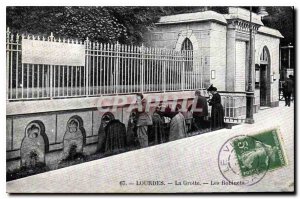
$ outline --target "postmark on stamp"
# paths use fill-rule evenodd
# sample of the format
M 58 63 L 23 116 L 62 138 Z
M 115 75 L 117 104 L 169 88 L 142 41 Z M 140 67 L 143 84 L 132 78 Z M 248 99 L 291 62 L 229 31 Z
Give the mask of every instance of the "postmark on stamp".
M 253 135 L 249 136 L 245 135 L 241 135 L 231 138 L 224 143 L 219 152 L 218 161 L 219 169 L 226 180 L 234 184 L 241 185 L 251 185 L 255 184 L 261 180 L 266 174 L 269 171 L 286 166 L 287 164 L 286 158 L 280 141 L 279 133 L 279 129 L 272 129 Z
M 249 176 L 255 173 L 261 173 L 267 170 L 270 171 L 282 167 L 286 165 L 286 161 L 284 156 L 282 147 L 278 136 L 277 129 L 273 129 L 275 130 L 270 130 L 250 137 L 246 136 L 242 138 L 239 138 L 233 141 L 233 147 L 235 151 L 240 169 L 242 176 Z

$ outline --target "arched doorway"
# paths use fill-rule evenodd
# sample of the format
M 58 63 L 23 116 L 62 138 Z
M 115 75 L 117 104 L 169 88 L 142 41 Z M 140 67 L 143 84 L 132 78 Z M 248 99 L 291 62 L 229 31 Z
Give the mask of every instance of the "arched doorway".
M 262 51 L 260 55 L 260 63 L 259 67 L 260 71 L 260 106 L 269 106 L 270 104 L 270 56 L 268 48 L 265 46 Z

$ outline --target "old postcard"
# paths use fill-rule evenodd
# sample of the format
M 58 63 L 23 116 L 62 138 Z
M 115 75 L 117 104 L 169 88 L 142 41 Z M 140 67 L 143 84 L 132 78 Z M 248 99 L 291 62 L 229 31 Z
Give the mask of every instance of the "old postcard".
M 58 7 L 6 6 L 6 188 L 8 193 L 195 193 L 278 192 L 293 193 L 295 189 L 295 136 L 294 132 L 295 94 L 295 58 L 294 7 L 236 6 L 151 7 L 141 6 L 64 6 Z

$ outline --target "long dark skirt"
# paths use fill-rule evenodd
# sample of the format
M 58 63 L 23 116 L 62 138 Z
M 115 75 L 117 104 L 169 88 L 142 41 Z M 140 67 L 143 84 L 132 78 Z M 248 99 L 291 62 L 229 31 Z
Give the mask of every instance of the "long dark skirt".
M 160 144 L 166 142 L 166 136 L 162 118 L 159 114 L 155 113 L 154 113 L 152 117 L 153 125 L 151 126 L 149 126 L 149 144 L 151 145 Z
M 111 120 L 105 128 L 105 135 L 106 133 L 105 140 L 105 153 L 108 154 L 113 154 L 125 151 L 126 143 L 126 129 L 124 124 L 117 120 Z
M 223 106 L 220 104 L 215 104 L 217 105 L 212 106 L 211 119 L 211 126 L 212 130 L 214 130 L 219 129 L 224 127 L 224 113 Z

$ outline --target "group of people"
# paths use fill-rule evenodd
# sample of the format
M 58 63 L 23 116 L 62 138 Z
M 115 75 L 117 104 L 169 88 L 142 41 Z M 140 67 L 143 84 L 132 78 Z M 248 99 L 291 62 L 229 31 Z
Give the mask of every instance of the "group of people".
M 136 94 L 136 100 L 137 108 L 133 109 L 130 115 L 127 127 L 118 120 L 102 120 L 104 121 L 99 130 L 105 132 L 105 136 L 99 142 L 103 151 L 108 152 L 120 152 L 129 146 L 136 148 L 143 148 L 148 146 L 167 142 L 183 138 L 188 136 L 188 131 L 200 131 L 205 128 L 209 128 L 212 130 L 220 129 L 224 127 L 224 111 L 221 101 L 221 97 L 216 88 L 212 84 L 207 90 L 209 97 L 203 95 L 203 91 L 197 90 L 195 92 L 195 97 L 192 104 L 188 107 L 187 112 L 183 110 L 180 104 L 177 104 L 174 111 L 169 107 L 163 107 L 160 105 L 156 107 L 154 112 L 151 116 L 146 109 L 146 103 L 147 103 L 142 94 Z M 283 92 L 285 99 L 286 106 L 290 106 L 291 96 L 294 90 L 294 83 L 293 76 L 290 75 L 283 85 Z M 210 120 L 208 120 L 209 110 L 208 106 L 211 106 L 211 111 Z M 190 116 L 192 116 L 192 121 L 190 124 L 189 122 Z M 188 123 L 192 126 L 189 130 L 187 123 Z
M 170 107 L 167 107 L 162 110 L 162 107 L 158 106 L 153 113 L 152 117 L 146 113 L 144 108 L 134 109 L 131 116 L 128 126 L 133 133 L 137 139 L 140 147 L 145 147 L 149 145 L 149 139 L 153 142 L 150 144 L 157 144 L 169 141 L 171 141 L 187 137 L 188 130 L 186 122 L 186 112 L 183 111 L 181 105 L 178 103 L 173 112 Z M 209 99 L 202 95 L 200 90 L 195 90 L 195 97 L 193 103 L 188 107 L 188 111 L 192 114 L 193 118 L 192 127 L 193 125 L 193 130 L 198 131 L 206 127 L 209 122 L 211 130 L 215 130 L 220 129 L 224 127 L 224 112 L 223 107 L 221 103 L 221 99 L 220 95 L 217 91 L 217 88 L 212 85 L 206 90 L 211 94 Z M 145 107 L 146 102 L 142 95 L 138 93 L 137 98 L 137 104 Z M 211 114 L 210 121 L 207 121 L 208 115 L 208 106 L 211 106 Z M 169 118 L 170 120 L 168 127 L 169 129 L 165 128 L 166 118 Z
M 142 94 L 137 94 L 137 108 L 133 109 L 130 115 L 127 127 L 119 121 L 110 121 L 101 131 L 105 131 L 105 138 L 101 141 L 105 146 L 101 148 L 106 152 L 118 152 L 122 148 L 130 146 L 136 148 L 143 148 L 150 145 L 154 145 L 183 138 L 188 136 L 188 131 L 189 131 L 186 118 L 188 112 L 183 110 L 180 104 L 177 104 L 174 110 L 169 107 L 163 107 L 160 105 L 156 107 L 153 114 L 151 116 L 145 109 L 147 103 Z M 211 94 L 211 98 L 209 99 L 202 95 L 200 90 L 195 90 L 195 97 L 193 103 L 188 107 L 188 111 L 193 117 L 192 124 L 193 128 L 192 130 L 197 131 L 207 127 L 208 122 L 212 130 L 220 129 L 224 127 L 224 116 L 223 107 L 221 103 L 221 98 L 215 87 L 211 86 L 206 90 Z M 208 111 L 208 106 L 211 106 L 211 121 L 207 121 Z
M 156 107 L 154 112 L 151 117 L 145 109 L 146 105 L 146 100 L 144 99 L 142 94 L 137 94 L 137 102 L 138 108 L 132 110 L 129 120 L 128 125 L 128 130 L 129 142 L 134 144 L 136 146 L 142 148 L 153 145 L 175 140 L 182 138 L 187 137 L 187 130 L 185 120 L 185 118 L 181 109 L 181 105 L 178 104 L 172 112 L 171 107 L 165 107 L 163 111 L 161 106 Z M 165 123 L 169 123 L 168 127 L 166 127 Z
M 200 90 L 196 90 L 195 93 L 195 98 L 193 103 L 189 108 L 188 110 L 192 112 L 194 120 L 193 125 L 195 130 L 199 130 L 205 126 L 205 119 L 208 115 L 208 105 L 211 106 L 211 115 L 210 126 L 212 130 L 215 130 L 220 129 L 224 127 L 224 112 L 223 107 L 221 103 L 221 97 L 219 93 L 217 92 L 217 88 L 212 85 L 206 90 L 211 94 L 211 97 L 208 101 L 206 97 L 202 95 Z

